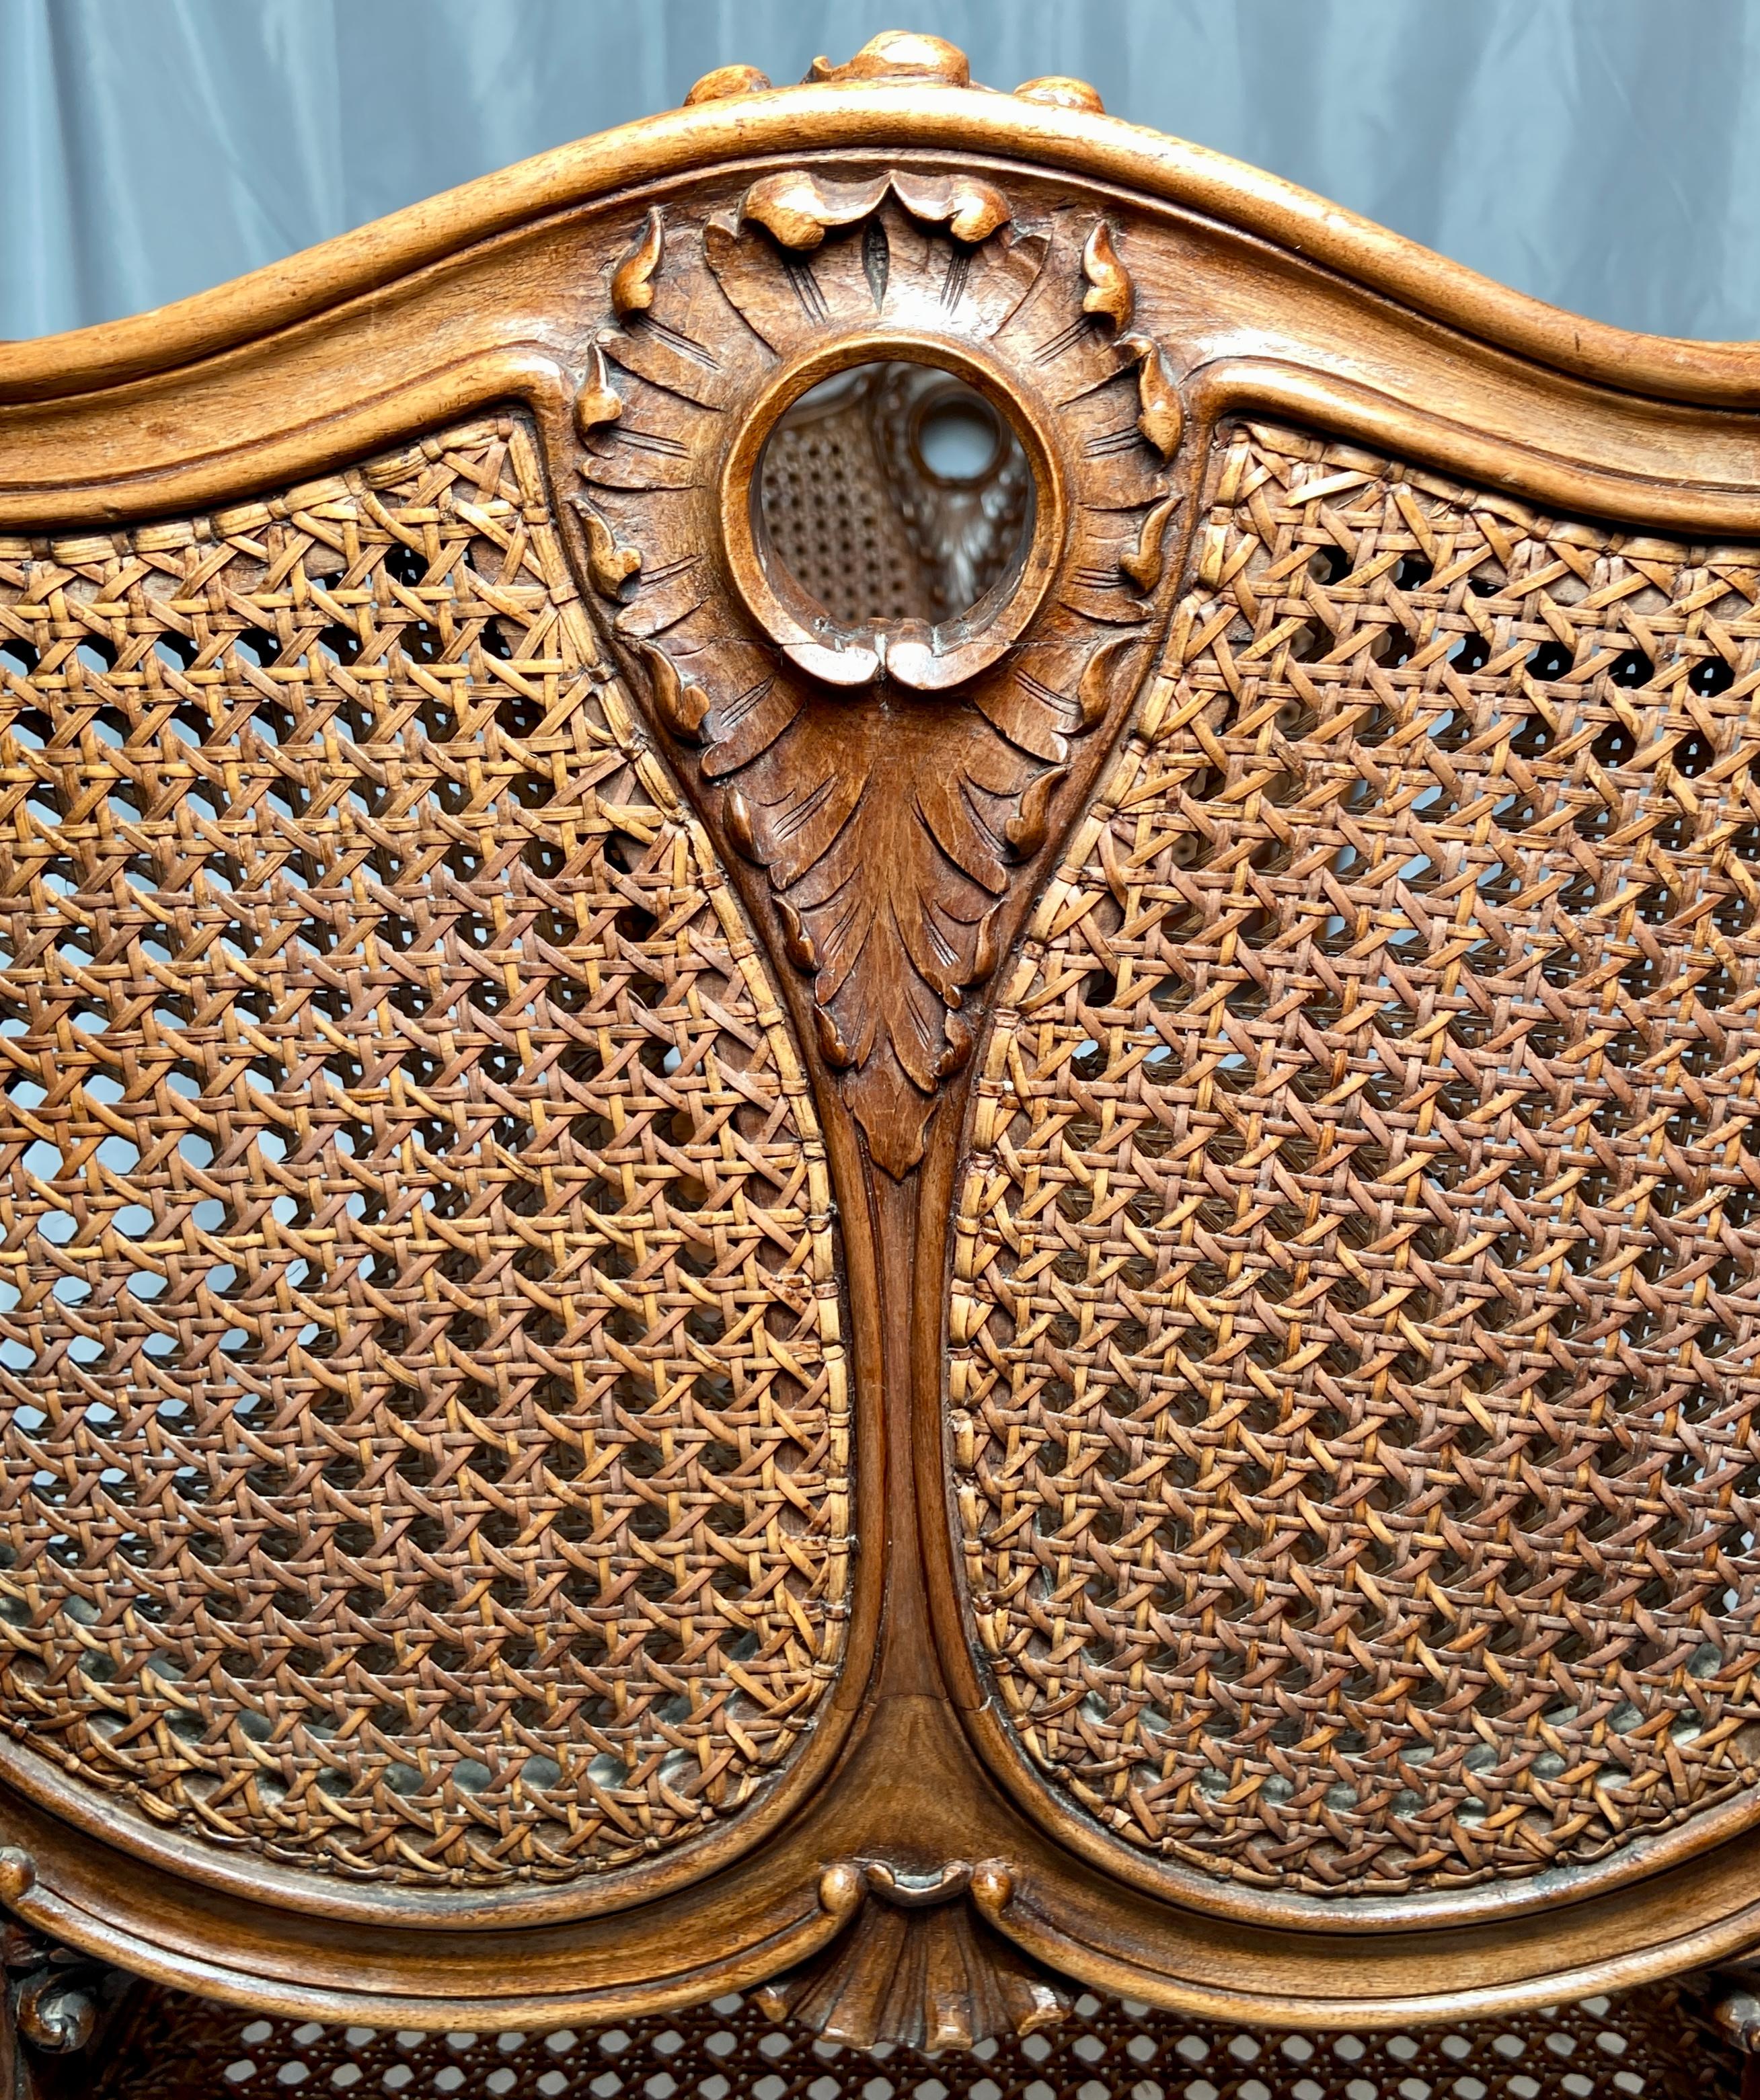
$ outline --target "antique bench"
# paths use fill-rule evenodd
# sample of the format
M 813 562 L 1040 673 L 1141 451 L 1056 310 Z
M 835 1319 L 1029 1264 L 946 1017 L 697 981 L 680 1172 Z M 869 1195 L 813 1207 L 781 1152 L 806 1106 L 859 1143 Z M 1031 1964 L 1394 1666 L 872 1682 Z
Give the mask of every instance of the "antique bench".
M 780 92 L 749 68 L 712 73 L 677 111 L 541 157 L 181 306 L 0 355 L 0 1873 L 8 1988 L 0 2093 L 562 2093 L 1240 2096 L 1251 2100 L 1735 2092 L 1759 2012 L 1742 1961 L 1760 1935 L 1760 351 L 1636 337 L 1543 308 L 1266 176 L 1109 118 L 1077 81 L 979 90 L 951 46 L 898 34 Z

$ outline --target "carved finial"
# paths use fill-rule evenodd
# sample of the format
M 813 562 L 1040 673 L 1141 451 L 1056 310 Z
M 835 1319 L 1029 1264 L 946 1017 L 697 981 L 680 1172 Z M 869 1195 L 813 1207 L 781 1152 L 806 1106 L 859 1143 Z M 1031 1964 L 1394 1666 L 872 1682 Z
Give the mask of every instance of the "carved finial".
M 685 107 L 692 107 L 717 100 L 768 90 L 773 85 L 768 76 L 750 64 L 730 64 L 711 70 L 694 84 L 685 98 Z
M 0 1903 L 14 1904 L 30 1890 L 37 1878 L 34 1860 L 29 1853 L 16 1846 L 0 1847 Z
M 1061 1984 L 975 1914 L 966 1899 L 975 1874 L 964 1862 L 952 1862 L 934 1874 L 914 1877 L 878 1862 L 828 1870 L 843 1876 L 826 1908 L 847 1908 L 849 1874 L 858 1874 L 868 1897 L 850 1926 L 813 1961 L 756 1993 L 759 2006 L 770 2018 L 796 2020 L 826 2039 L 863 2049 L 900 2044 L 927 2054 L 968 2049 L 1001 2035 L 1025 2035 L 1060 2023 L 1068 2014 L 1070 1997 Z M 1003 1901 L 1008 1895 L 1006 1870 L 988 1862 L 977 1872 L 1004 1881 Z
M 1021 84 L 1013 92 L 1017 99 L 1055 108 L 1095 113 L 1105 113 L 1102 96 L 1091 83 L 1071 77 L 1048 76 L 1034 78 Z
M 823 57 L 815 59 L 807 77 L 808 82 L 892 82 L 915 81 L 961 87 L 969 86 L 969 64 L 965 54 L 951 43 L 936 36 L 891 30 L 874 37 L 847 63 L 838 66 Z
M 654 295 L 654 279 L 664 251 L 664 226 L 659 207 L 650 208 L 642 232 L 618 264 L 612 277 L 611 290 L 613 310 L 620 321 L 651 306 Z

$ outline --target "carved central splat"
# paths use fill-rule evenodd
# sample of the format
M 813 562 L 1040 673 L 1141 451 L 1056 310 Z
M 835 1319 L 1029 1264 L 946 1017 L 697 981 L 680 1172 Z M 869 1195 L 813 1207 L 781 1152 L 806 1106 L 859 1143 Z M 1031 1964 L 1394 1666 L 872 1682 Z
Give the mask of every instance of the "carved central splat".
M 753 183 L 737 209 L 694 224 L 649 214 L 609 282 L 615 324 L 601 333 L 577 405 L 587 495 L 579 500 L 590 574 L 612 635 L 713 829 L 768 876 L 783 952 L 809 980 L 818 1041 L 880 1166 L 900 1176 L 920 1159 L 941 1084 L 970 1057 L 976 998 L 997 964 L 999 915 L 1057 822 L 1074 745 L 1124 703 L 1144 671 L 1164 571 L 1161 540 L 1176 505 L 1163 470 L 1180 438 L 1180 404 L 1159 351 L 1131 328 L 1135 292 L 1105 223 L 1070 213 L 1023 228 L 1004 194 L 985 182 L 892 171 L 849 183 L 787 171 Z M 943 367 L 984 392 L 1023 443 L 1035 481 L 1029 541 L 1015 569 L 963 615 L 842 627 L 778 576 L 753 488 L 768 435 L 792 400 L 840 368 L 889 359 Z

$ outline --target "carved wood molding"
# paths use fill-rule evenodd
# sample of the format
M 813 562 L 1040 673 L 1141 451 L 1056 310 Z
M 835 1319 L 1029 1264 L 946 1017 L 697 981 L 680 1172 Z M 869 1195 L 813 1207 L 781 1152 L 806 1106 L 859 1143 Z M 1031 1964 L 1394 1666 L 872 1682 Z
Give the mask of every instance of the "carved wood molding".
M 786 94 L 734 67 L 659 117 L 167 316 L 1 356 L 0 756 L 6 801 L 0 1259 L 0 1836 L 36 1860 L 0 1896 L 43 1939 L 262 2013 L 445 2032 L 599 2024 L 761 1987 L 830 2036 L 956 2045 L 1052 2016 L 1056 1973 L 1213 2018 L 1403 2027 L 1731 1962 L 1755 1938 L 1756 1115 L 1757 564 L 1760 499 L 1753 356 L 1579 331 L 1258 178 L 1106 120 L 1080 82 L 981 94 L 937 39 L 890 38 Z M 895 386 L 969 386 L 1008 438 L 1017 527 L 965 611 L 814 607 L 759 492 L 769 445 L 820 413 L 807 395 L 871 362 Z M 79 2032 L 73 1965 L 12 1939 L 27 2048 Z M 901 540 L 933 540 L 952 513 L 899 507 Z
M 0 2093 L 7 2100 L 60 2100 L 86 2089 L 86 2076 L 69 2070 L 64 2060 L 86 2056 L 114 2014 L 128 1981 L 120 1973 L 9 1917 L 0 1917 Z M 0 1900 L 10 1904 L 29 1889 L 37 1876 L 30 1855 L 15 1847 L 0 1848 Z
M 1182 432 L 1179 398 L 1164 354 L 1134 326 L 1135 288 L 1107 221 L 1076 210 L 1026 226 L 995 184 L 895 169 L 853 183 L 795 169 L 752 183 L 736 208 L 699 222 L 652 210 L 609 277 L 610 325 L 598 337 L 580 399 L 581 512 L 601 615 L 718 834 L 767 875 L 783 955 L 809 980 L 820 1055 L 837 1073 L 876 1162 L 896 1177 L 918 1162 L 941 1087 L 970 1057 L 973 999 L 995 967 L 998 912 L 1056 827 L 1073 745 L 1118 715 L 1147 666 L 1163 581 L 1162 541 L 1181 498 L 1165 474 Z M 1025 446 L 1038 488 L 1034 524 L 1021 569 L 959 620 L 840 629 L 794 601 L 766 555 L 753 491 L 766 439 L 788 404 L 837 372 L 885 358 L 944 366 L 990 399 Z
M 995 1931 L 974 1903 L 979 1891 L 998 1910 L 1006 1905 L 1012 1878 L 1002 1864 L 954 1861 L 927 1875 L 903 1873 L 884 1863 L 844 1864 L 827 1872 L 827 1908 L 845 1907 L 858 1889 L 861 1905 L 840 1936 L 808 1963 L 762 1988 L 756 2001 L 769 2018 L 799 2021 L 825 2040 L 867 2050 L 888 2043 L 933 2054 L 1057 2027 L 1069 2016 L 1071 1994 L 1061 1981 Z

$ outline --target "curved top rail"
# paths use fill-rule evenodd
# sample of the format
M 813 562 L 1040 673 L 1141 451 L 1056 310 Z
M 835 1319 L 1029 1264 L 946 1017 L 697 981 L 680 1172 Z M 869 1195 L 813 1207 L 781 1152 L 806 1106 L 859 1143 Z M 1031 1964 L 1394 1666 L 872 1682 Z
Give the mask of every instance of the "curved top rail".
M 545 152 L 187 298 L 136 315 L 38 339 L 0 344 L 0 404 L 74 396 L 191 364 L 282 329 L 524 223 L 723 160 L 783 150 L 912 147 L 986 150 L 1131 188 L 1237 227 L 1418 312 L 1545 367 L 1629 393 L 1726 408 L 1760 406 L 1760 343 L 1700 342 L 1639 333 L 1587 320 L 1515 291 L 1312 192 L 1224 155 L 1084 108 L 946 83 L 915 76 L 846 78 L 727 95 L 711 76 L 708 99 Z

